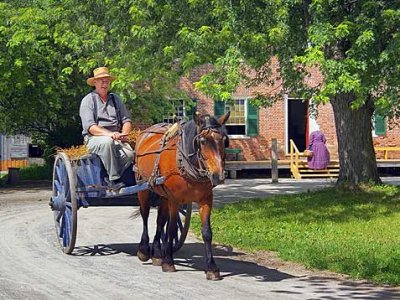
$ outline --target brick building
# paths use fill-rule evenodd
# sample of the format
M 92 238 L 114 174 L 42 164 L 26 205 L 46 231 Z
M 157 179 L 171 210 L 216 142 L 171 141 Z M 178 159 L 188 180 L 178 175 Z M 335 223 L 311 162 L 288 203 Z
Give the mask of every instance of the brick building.
M 257 93 L 266 94 L 280 91 L 281 83 L 279 79 L 275 81 L 273 86 L 264 85 L 248 88 L 240 85 L 232 96 L 234 104 L 225 106 L 224 102 L 216 101 L 195 90 L 194 83 L 199 80 L 202 75 L 212 69 L 209 64 L 193 71 L 189 77 L 181 78 L 180 88 L 188 92 L 189 97 L 197 102 L 197 110 L 202 113 L 208 113 L 212 115 L 222 115 L 226 109 L 231 109 L 231 116 L 228 122 L 227 127 L 230 138 L 230 148 L 237 148 L 242 149 L 241 160 L 253 161 L 270 159 L 270 146 L 272 138 L 277 138 L 279 158 L 283 160 L 290 150 L 290 139 L 294 140 L 297 147 L 301 152 L 307 147 L 309 135 L 318 125 L 326 136 L 328 148 L 332 159 L 337 159 L 338 148 L 333 111 L 330 104 L 318 106 L 318 112 L 316 117 L 312 116 L 309 107 L 311 99 L 300 99 L 287 95 L 282 99 L 274 103 L 271 107 L 258 109 L 252 106 L 248 100 Z M 386 119 L 376 116 L 374 122 L 374 130 L 373 134 L 375 146 L 400 146 L 400 126 L 393 124 L 387 124 Z M 316 70 L 312 70 L 310 77 L 306 78 L 307 85 L 313 86 L 322 82 L 323 78 Z M 400 158 L 400 152 L 391 152 L 389 158 Z M 275 67 L 272 73 L 273 78 L 279 78 Z M 383 153 L 377 152 L 377 158 L 381 157 Z

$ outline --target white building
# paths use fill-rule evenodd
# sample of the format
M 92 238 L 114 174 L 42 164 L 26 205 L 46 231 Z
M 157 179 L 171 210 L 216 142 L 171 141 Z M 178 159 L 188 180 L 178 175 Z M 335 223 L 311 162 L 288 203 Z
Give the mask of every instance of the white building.
M 29 146 L 31 142 L 30 138 L 24 135 L 19 135 L 7 136 L 0 134 L 0 171 L 6 171 L 10 167 L 22 167 L 28 165 L 29 153 Z

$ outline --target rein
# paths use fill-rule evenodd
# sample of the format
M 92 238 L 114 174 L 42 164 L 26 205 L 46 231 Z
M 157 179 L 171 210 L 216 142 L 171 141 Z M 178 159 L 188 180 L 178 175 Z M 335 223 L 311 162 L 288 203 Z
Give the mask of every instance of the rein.
M 156 150 L 148 151 L 135 155 L 138 157 L 145 156 L 151 154 L 160 154 L 165 150 L 173 150 L 173 147 L 165 147 L 167 146 L 167 142 L 175 136 L 177 134 L 172 134 L 171 136 L 169 130 L 162 132 L 155 130 L 146 129 L 141 132 L 141 134 L 145 133 L 162 134 L 162 136 L 160 142 L 161 146 L 160 149 Z M 167 126 L 163 126 L 161 127 L 165 127 Z

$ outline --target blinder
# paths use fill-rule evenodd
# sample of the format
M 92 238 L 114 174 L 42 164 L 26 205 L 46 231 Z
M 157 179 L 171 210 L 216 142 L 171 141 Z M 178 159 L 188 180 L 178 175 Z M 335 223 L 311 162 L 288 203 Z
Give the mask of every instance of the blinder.
M 210 120 L 210 116 L 205 116 L 204 121 L 200 130 L 200 134 L 199 135 L 205 130 L 211 129 L 212 131 L 217 132 L 222 135 L 224 143 L 224 147 L 227 148 L 229 147 L 229 138 L 226 132 L 225 127 L 222 130 L 218 129 L 222 127 L 222 125 L 218 123 L 211 123 Z

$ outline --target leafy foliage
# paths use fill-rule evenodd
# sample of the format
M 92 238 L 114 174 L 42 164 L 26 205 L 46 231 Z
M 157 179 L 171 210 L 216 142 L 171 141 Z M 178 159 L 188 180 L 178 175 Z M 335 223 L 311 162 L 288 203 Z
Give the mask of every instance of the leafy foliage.
M 283 92 L 308 99 L 312 97 L 315 104 L 345 100 L 349 114 L 344 114 L 339 105 L 334 106 L 337 124 L 360 119 L 355 126 L 370 133 L 372 111 L 392 117 L 399 116 L 400 46 L 400 2 L 394 1 L 272 0 L 232 1 L 218 0 L 99 0 L 77 1 L 36 0 L 20 1 L 0 1 L 0 120 L 0 131 L 8 133 L 36 133 L 45 144 L 63 146 L 80 142 L 78 108 L 80 100 L 89 91 L 85 80 L 96 66 L 107 65 L 118 77 L 113 89 L 121 94 L 133 113 L 134 120 L 141 122 L 159 121 L 164 112 L 172 107 L 169 99 L 184 99 L 189 97 L 176 88 L 182 75 L 187 75 L 196 67 L 209 63 L 211 72 L 202 76 L 195 86 L 215 99 L 228 100 L 240 82 L 250 86 L 262 83 L 272 85 L 280 82 L 281 87 L 268 94 L 257 94 L 253 101 L 256 105 L 267 106 L 282 97 Z M 317 69 L 325 80 L 312 85 L 307 82 L 311 69 Z M 363 140 L 369 156 L 373 156 L 372 139 L 363 134 Z M 338 131 L 339 144 L 343 146 L 345 133 Z M 359 119 L 351 115 L 354 110 L 360 110 Z
M 139 16 L 135 21 L 144 25 L 136 25 L 140 41 L 147 50 L 159 54 L 157 64 L 169 58 L 179 61 L 181 67 L 187 71 L 201 64 L 212 63 L 214 67 L 214 72 L 203 77 L 197 86 L 218 99 L 225 99 L 237 86 L 240 81 L 246 78 L 242 71 L 245 64 L 257 70 L 257 78 L 250 83 L 270 82 L 271 71 L 267 63 L 273 57 L 277 57 L 279 62 L 279 71 L 283 79 L 284 93 L 291 92 L 309 98 L 313 95 L 316 102 L 328 102 L 331 95 L 353 92 L 357 97 L 353 104 L 354 109 L 365 103 L 366 99 L 372 97 L 378 110 L 386 114 L 395 115 L 399 113 L 397 107 L 399 99 L 399 44 L 400 4 L 395 1 L 343 1 L 339 2 L 319 0 L 309 1 L 211 1 L 204 0 L 189 1 L 136 1 L 135 12 Z M 307 86 L 303 80 L 316 65 L 324 77 L 324 84 L 319 86 Z M 149 44 L 157 40 L 157 45 L 149 48 Z
M 107 64 L 118 77 L 113 89 L 121 94 L 133 112 L 133 118 L 139 122 L 150 122 L 158 120 L 168 106 L 165 102 L 169 89 L 174 90 L 176 79 L 172 80 L 168 72 L 158 69 L 157 76 L 152 76 L 152 71 L 143 64 L 143 57 L 139 50 L 131 51 L 133 47 L 128 47 L 132 28 L 129 1 L 84 1 L 71 0 L 63 1 L 40 0 L 34 1 L 0 2 L 0 94 L 0 131 L 7 134 L 22 133 L 33 136 L 36 142 L 47 147 L 48 152 L 52 154 L 54 146 L 63 147 L 82 143 L 80 119 L 78 113 L 80 101 L 90 89 L 84 80 L 91 75 L 94 67 Z M 169 93 L 170 97 L 178 96 Z
M 242 81 L 249 86 L 263 83 L 271 86 L 280 83 L 280 87 L 272 89 L 272 93 L 256 95 L 253 100 L 255 105 L 267 106 L 287 94 L 307 99 L 313 98 L 313 108 L 319 104 L 331 102 L 334 109 L 341 165 L 340 181 L 360 182 L 370 180 L 379 181 L 375 161 L 371 134 L 372 128 L 371 119 L 374 112 L 391 117 L 400 116 L 399 105 L 399 43 L 400 5 L 398 1 L 338 1 L 320 0 L 294 1 L 290 0 L 268 1 L 259 0 L 249 1 L 198 0 L 186 1 L 139 1 L 133 1 L 138 17 L 135 27 L 139 29 L 137 35 L 145 53 L 154 55 L 156 64 L 177 64 L 184 74 L 196 67 L 209 62 L 212 66 L 212 72 L 203 75 L 195 86 L 218 100 L 229 100 L 233 92 Z M 348 142 L 349 133 L 360 130 L 360 143 L 355 146 Z M 323 79 L 318 82 L 310 82 L 309 77 L 312 71 L 317 70 Z M 365 150 L 365 158 L 350 152 L 350 147 Z M 368 164 L 361 165 L 367 159 Z

